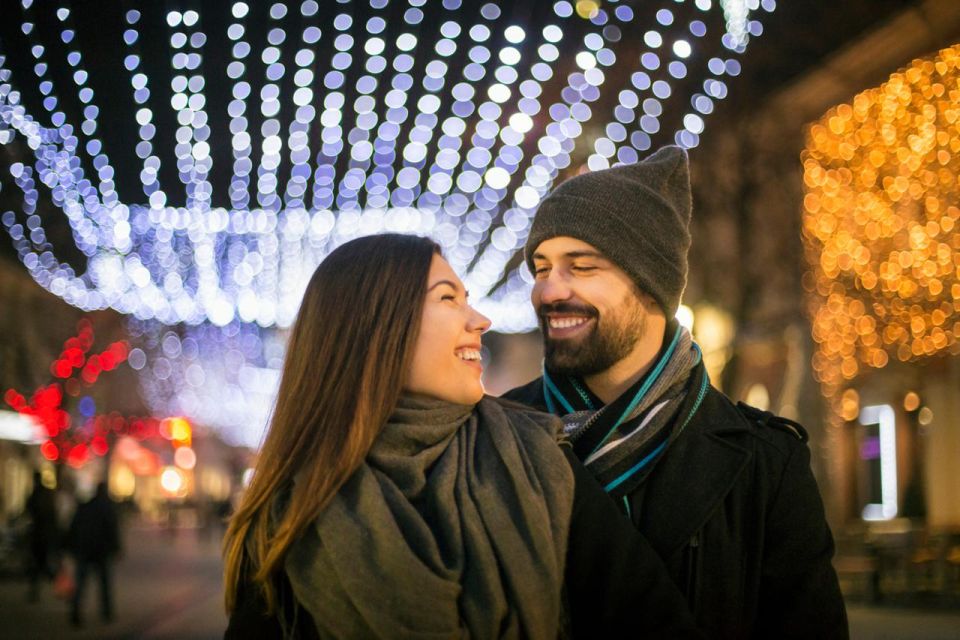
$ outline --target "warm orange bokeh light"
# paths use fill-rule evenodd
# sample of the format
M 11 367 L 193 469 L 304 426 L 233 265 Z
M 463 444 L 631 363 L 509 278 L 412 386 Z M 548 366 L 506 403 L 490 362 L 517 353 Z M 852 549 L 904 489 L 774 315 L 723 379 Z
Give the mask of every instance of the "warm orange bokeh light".
M 811 270 L 805 279 L 817 350 L 813 359 L 814 372 L 838 417 L 849 420 L 855 405 L 839 392 L 866 368 L 882 368 L 892 359 L 907 361 L 944 352 L 960 353 L 960 151 L 960 45 L 955 45 L 928 59 L 917 60 L 879 87 L 859 93 L 850 104 L 838 105 L 811 127 L 802 157 L 805 187 L 803 233 L 806 257 Z
M 176 446 L 190 446 L 192 439 L 192 428 L 189 421 L 185 418 L 181 417 L 172 417 L 162 421 L 160 427 L 160 434 L 164 437 L 173 441 Z
M 175 451 L 174 458 L 174 462 L 176 466 L 182 469 L 189 470 L 193 469 L 196 465 L 197 461 L 196 455 L 193 449 L 187 446 L 182 446 Z

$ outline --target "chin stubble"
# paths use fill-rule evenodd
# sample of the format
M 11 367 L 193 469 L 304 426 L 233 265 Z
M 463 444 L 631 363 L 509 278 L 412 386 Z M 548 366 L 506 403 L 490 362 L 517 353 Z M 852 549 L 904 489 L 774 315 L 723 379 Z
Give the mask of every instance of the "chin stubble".
M 541 315 L 541 328 L 544 338 L 545 366 L 552 372 L 562 375 L 587 376 L 605 371 L 627 356 L 644 335 L 646 330 L 646 315 L 641 305 L 631 305 L 618 317 L 602 318 L 598 313 L 592 316 L 596 321 L 587 334 L 577 339 L 553 340 L 549 338 L 546 316 Z

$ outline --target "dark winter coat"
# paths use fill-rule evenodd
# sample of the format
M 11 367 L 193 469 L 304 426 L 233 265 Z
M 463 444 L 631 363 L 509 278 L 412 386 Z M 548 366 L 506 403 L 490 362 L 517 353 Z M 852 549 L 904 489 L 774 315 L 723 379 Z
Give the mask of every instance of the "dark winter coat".
M 35 556 L 40 556 L 56 546 L 58 542 L 58 533 L 55 500 L 55 492 L 37 483 L 34 488 L 26 503 L 25 508 L 31 519 L 30 530 L 30 546 Z
M 120 549 L 120 536 L 115 506 L 106 493 L 105 489 L 98 488 L 97 493 L 90 501 L 78 504 L 72 520 L 67 538 L 68 548 L 77 559 L 85 561 L 104 561 L 117 554 Z
M 633 522 L 664 560 L 672 578 L 685 594 L 700 627 L 712 638 L 848 638 L 847 620 L 837 578 L 831 563 L 834 546 L 815 479 L 811 473 L 809 452 L 803 432 L 770 415 L 737 406 L 711 386 L 689 423 L 658 462 L 643 485 L 625 497 Z M 545 411 L 541 378 L 504 394 L 508 398 Z M 606 534 L 598 525 L 594 534 L 601 538 Z
M 573 454 L 569 446 L 562 446 L 574 472 L 575 490 L 565 574 L 565 588 L 570 618 L 570 632 L 573 638 L 599 638 L 632 637 L 673 639 L 702 638 L 681 595 L 670 579 L 660 559 L 645 540 L 622 517 L 613 503 Z M 225 639 L 279 639 L 283 637 L 279 620 L 263 615 L 264 603 L 254 589 L 245 584 L 240 590 L 237 607 L 231 614 Z M 288 584 L 281 584 L 279 600 L 288 604 L 289 620 L 295 629 L 294 636 L 301 639 L 317 638 L 318 634 L 306 610 L 296 605 Z

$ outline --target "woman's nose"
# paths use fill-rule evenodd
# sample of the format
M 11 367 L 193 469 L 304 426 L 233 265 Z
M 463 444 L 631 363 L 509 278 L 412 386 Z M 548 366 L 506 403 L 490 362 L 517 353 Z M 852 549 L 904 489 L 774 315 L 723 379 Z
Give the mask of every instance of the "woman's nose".
M 468 325 L 468 329 L 471 331 L 478 331 L 483 333 L 490 329 L 492 323 L 491 320 L 484 315 L 477 311 L 472 307 L 470 307 L 471 315 Z

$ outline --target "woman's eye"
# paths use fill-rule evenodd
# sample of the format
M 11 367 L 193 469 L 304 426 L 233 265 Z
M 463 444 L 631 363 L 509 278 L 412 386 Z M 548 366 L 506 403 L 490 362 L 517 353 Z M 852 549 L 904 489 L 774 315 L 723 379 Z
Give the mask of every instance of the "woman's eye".
M 456 297 L 454 295 L 450 294 L 446 294 L 441 297 L 441 301 L 445 301 L 448 300 L 452 301 L 456 301 Z

